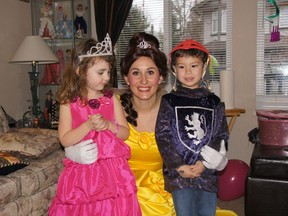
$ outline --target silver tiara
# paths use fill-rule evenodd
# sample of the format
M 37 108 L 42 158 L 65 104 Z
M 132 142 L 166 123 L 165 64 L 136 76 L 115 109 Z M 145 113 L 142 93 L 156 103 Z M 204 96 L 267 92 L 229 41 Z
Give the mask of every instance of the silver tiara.
M 141 49 L 146 49 L 151 48 L 151 45 L 149 44 L 143 39 L 139 44 L 139 45 L 136 46 L 139 47 Z
M 91 47 L 89 51 L 88 50 L 86 55 L 80 55 L 79 58 L 81 62 L 83 60 L 83 58 L 88 57 L 102 56 L 113 55 L 112 43 L 111 38 L 110 38 L 108 33 L 107 32 L 106 36 L 102 42 L 100 42 L 96 43 L 96 45 Z

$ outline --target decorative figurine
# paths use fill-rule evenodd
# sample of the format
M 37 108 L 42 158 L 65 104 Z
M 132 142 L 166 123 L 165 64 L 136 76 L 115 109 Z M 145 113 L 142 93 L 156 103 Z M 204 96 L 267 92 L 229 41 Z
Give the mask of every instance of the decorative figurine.
M 269 22 L 270 24 L 270 42 L 273 42 L 280 41 L 279 21 L 280 16 L 280 12 L 279 7 L 276 2 L 275 0 L 267 0 L 268 3 L 273 5 L 275 9 L 275 14 L 265 17 L 265 20 Z
M 76 16 L 75 20 L 74 21 L 74 26 L 76 30 L 76 37 L 80 38 L 84 38 L 84 34 L 87 34 L 87 24 L 83 16 L 86 12 L 88 8 L 87 6 L 84 10 L 82 4 L 78 4 L 75 12 Z
M 71 56 L 72 52 L 71 49 L 66 49 L 65 53 L 66 51 L 65 58 L 65 64 L 68 65 L 71 63 Z
M 58 115 L 59 111 L 59 103 L 55 100 L 53 100 L 52 105 L 51 117 L 50 121 L 51 119 L 50 123 L 52 128 L 55 127 L 57 127 L 58 126 L 59 114 Z
M 56 27 L 55 25 L 56 30 L 56 34 L 58 38 L 71 38 L 72 36 L 73 31 L 72 28 L 72 21 L 67 15 L 64 11 L 63 7 L 60 3 L 56 8 Z
M 44 38 L 54 38 L 55 34 L 54 26 L 52 22 L 52 17 L 53 13 L 52 8 L 52 0 L 47 0 L 45 3 L 44 7 L 41 10 L 42 15 L 43 13 L 43 17 L 40 18 L 40 24 L 39 35 Z
M 49 64 L 45 65 L 44 75 L 41 81 L 40 80 L 40 84 L 46 85 L 49 84 L 59 84 L 60 82 L 61 76 L 61 72 L 64 70 L 65 66 L 65 62 L 64 53 L 62 49 L 58 49 L 56 52 L 56 55 L 59 61 L 58 63 L 53 64 Z
M 46 96 L 47 94 L 47 97 L 45 101 L 45 106 L 44 111 L 45 121 L 48 126 L 50 124 L 50 120 L 52 111 L 53 100 L 52 98 L 53 94 L 51 90 L 51 89 L 47 92 Z

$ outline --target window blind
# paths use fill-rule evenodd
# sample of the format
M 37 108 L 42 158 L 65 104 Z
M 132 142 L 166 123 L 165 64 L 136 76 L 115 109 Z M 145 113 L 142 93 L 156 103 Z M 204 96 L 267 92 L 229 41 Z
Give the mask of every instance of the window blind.
M 256 75 L 256 109 L 281 109 L 288 110 L 288 12 L 288 0 L 275 1 L 276 5 L 270 3 L 264 0 L 258 0 L 257 27 L 257 52 Z M 280 38 L 274 37 L 277 32 L 280 33 Z M 280 12 L 278 17 L 276 8 L 277 6 Z M 279 26 L 279 28 L 275 27 Z
M 118 63 L 118 74 L 119 70 L 120 57 L 124 55 L 127 44 L 129 40 L 135 32 L 142 31 L 155 35 L 159 40 L 161 45 L 161 49 L 166 53 L 167 57 L 171 49 L 181 41 L 186 39 L 191 38 L 203 44 L 209 51 L 212 56 L 209 69 L 205 75 L 205 79 L 209 80 L 210 84 L 211 90 L 220 96 L 220 70 L 231 69 L 232 61 L 231 56 L 232 50 L 232 0 L 144 0 L 134 0 L 130 13 L 117 43 L 116 48 L 116 54 Z M 170 76 L 167 81 L 166 86 L 167 91 L 170 91 L 173 84 L 173 75 L 169 72 Z M 119 74 L 118 75 L 118 88 L 125 88 L 125 84 Z

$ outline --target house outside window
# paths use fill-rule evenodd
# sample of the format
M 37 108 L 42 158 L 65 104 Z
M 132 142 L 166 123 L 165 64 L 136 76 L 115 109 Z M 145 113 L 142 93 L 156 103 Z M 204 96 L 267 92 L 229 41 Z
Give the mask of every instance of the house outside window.
M 226 11 L 228 10 L 225 9 L 223 10 L 221 10 L 221 33 L 226 33 L 226 19 L 227 21 L 226 15 Z
M 120 62 L 120 57 L 124 55 L 127 44 L 129 40 L 135 32 L 142 31 L 155 35 L 160 40 L 160 48 L 165 52 L 167 56 L 174 46 L 184 39 L 191 38 L 203 44 L 209 50 L 210 54 L 214 57 L 206 74 L 205 79 L 209 80 L 213 85 L 212 91 L 219 96 L 220 91 L 219 86 L 220 71 L 226 69 L 231 69 L 232 55 L 226 53 L 231 53 L 232 46 L 232 0 L 145 0 L 134 0 L 131 10 L 117 44 L 116 51 L 117 61 Z M 169 72 L 170 76 L 166 84 L 167 90 L 170 91 L 173 84 L 173 75 Z M 118 74 L 118 84 L 119 88 L 125 88 L 125 83 Z M 119 68 L 116 70 L 119 72 Z
M 218 32 L 218 21 L 219 23 L 218 18 L 219 14 L 218 16 L 218 11 L 214 11 L 212 14 L 212 34 L 217 34 Z

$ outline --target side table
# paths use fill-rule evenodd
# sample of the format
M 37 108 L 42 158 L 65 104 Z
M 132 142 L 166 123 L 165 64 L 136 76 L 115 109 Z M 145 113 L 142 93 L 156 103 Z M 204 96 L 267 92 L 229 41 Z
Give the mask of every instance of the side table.
M 233 109 L 225 109 L 226 118 L 227 117 L 231 117 L 231 118 L 228 125 L 229 129 L 229 133 L 231 133 L 234 125 L 238 116 L 241 116 L 239 115 L 246 112 L 246 110 L 245 109 L 237 108 Z

